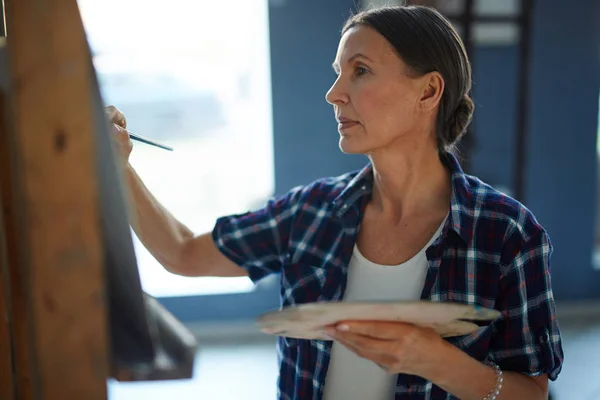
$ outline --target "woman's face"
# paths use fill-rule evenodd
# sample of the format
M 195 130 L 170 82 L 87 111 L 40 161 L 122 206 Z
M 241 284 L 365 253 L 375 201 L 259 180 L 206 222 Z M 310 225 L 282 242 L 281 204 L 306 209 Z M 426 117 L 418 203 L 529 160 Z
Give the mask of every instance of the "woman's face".
M 334 106 L 340 137 L 340 147 L 343 152 L 369 154 L 381 148 L 391 147 L 400 143 L 405 139 L 417 135 L 424 139 L 421 127 L 425 113 L 423 100 L 427 103 L 429 97 L 437 97 L 435 86 L 436 80 L 427 75 L 420 77 L 415 76 L 395 52 L 391 44 L 374 29 L 359 25 L 348 30 L 340 40 L 336 58 L 333 65 L 338 77 L 326 96 L 327 101 Z

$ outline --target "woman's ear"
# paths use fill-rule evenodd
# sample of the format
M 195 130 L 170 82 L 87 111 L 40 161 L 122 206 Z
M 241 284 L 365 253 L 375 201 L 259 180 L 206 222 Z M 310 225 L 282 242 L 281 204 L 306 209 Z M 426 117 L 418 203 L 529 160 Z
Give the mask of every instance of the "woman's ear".
M 422 83 L 422 92 L 419 101 L 421 110 L 428 111 L 435 109 L 441 100 L 444 91 L 445 83 L 440 73 L 436 71 L 428 73 L 421 77 Z

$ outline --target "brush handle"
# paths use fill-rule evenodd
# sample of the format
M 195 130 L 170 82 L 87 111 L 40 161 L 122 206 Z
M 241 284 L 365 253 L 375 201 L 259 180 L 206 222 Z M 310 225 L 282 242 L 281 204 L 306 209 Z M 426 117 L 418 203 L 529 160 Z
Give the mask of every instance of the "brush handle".
M 128 131 L 129 135 L 132 140 L 138 141 L 144 143 L 170 151 L 173 151 L 173 148 L 170 147 L 159 143 L 144 137 Z

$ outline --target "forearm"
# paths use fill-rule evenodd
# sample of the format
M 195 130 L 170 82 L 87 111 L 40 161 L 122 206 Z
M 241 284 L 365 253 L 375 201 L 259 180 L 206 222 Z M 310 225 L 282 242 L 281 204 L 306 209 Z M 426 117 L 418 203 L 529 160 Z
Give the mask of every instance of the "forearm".
M 165 268 L 174 272 L 181 263 L 185 245 L 193 237 L 193 233 L 173 216 L 150 192 L 132 167 L 128 163 L 124 168 L 124 176 L 126 180 L 130 202 L 131 226 L 140 240 L 148 250 Z
M 450 343 L 444 342 L 443 346 L 438 353 L 439 358 L 428 370 L 423 373 L 424 377 L 451 394 L 463 400 L 483 400 L 497 384 L 497 376 L 494 369 L 474 359 Z M 514 400 L 518 399 L 539 400 L 547 400 L 547 394 L 533 378 L 520 373 L 503 371 L 504 382 L 497 400 Z

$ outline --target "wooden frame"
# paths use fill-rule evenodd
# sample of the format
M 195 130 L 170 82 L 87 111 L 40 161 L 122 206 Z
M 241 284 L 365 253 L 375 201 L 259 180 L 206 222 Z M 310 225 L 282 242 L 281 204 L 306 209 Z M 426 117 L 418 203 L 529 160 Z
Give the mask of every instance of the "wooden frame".
M 66 399 L 70 398 L 105 399 L 108 372 L 105 295 L 102 247 L 100 236 L 93 136 L 93 102 L 89 95 L 93 84 L 89 72 L 89 52 L 76 1 L 60 0 L 19 0 L 6 2 L 6 25 L 8 33 L 8 51 L 12 121 L 8 143 L 5 162 L 11 163 L 10 176 L 3 179 L 9 192 L 3 198 L 9 211 L 4 223 L 8 241 L 15 252 L 8 259 L 13 309 L 16 371 L 16 398 Z

